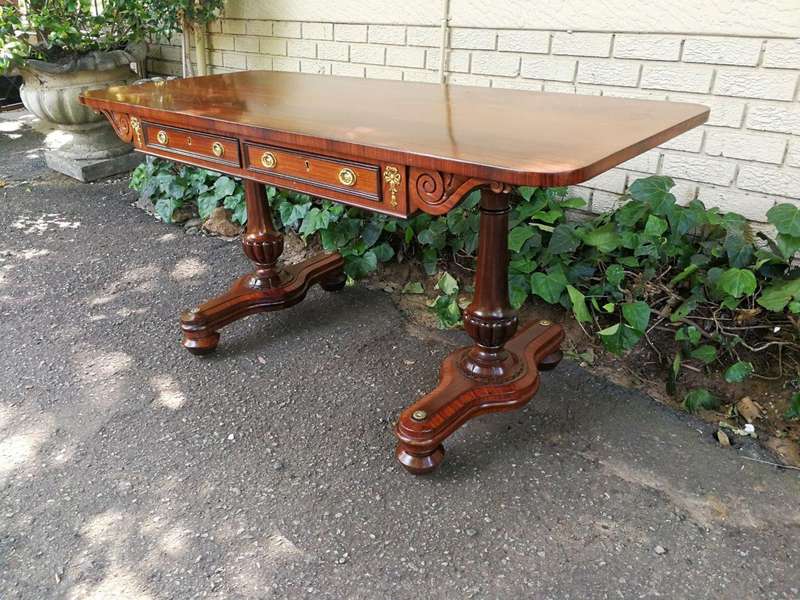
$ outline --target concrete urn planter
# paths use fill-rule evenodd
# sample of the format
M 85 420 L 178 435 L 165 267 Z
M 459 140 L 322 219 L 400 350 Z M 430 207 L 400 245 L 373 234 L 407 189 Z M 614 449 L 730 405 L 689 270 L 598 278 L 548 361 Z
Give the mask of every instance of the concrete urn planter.
M 117 137 L 109 123 L 102 114 L 96 113 L 78 101 L 78 96 L 85 90 L 131 83 L 139 77 L 129 66 L 144 59 L 146 52 L 146 45 L 129 45 L 125 50 L 94 52 L 52 63 L 29 59 L 18 71 L 24 79 L 20 94 L 24 107 L 54 128 L 45 137 L 45 159 L 50 168 L 83 181 L 90 181 L 131 170 L 142 160 L 132 152 L 132 146 L 124 143 Z

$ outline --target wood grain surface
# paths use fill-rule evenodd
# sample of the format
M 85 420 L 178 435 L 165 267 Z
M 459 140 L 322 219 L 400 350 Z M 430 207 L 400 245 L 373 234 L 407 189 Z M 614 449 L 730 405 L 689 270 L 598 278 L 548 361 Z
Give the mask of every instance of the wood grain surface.
M 709 108 L 695 104 L 563 94 L 262 71 L 250 71 L 88 91 L 83 94 L 83 102 L 95 108 L 134 114 L 151 121 L 295 148 L 335 153 L 359 159 L 401 163 L 420 168 L 517 185 L 564 185 L 580 183 L 706 121 Z

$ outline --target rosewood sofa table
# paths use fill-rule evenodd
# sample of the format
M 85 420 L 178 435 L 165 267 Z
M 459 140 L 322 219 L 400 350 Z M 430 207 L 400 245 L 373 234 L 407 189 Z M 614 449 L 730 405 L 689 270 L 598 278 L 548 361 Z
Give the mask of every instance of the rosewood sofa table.
M 274 228 L 263 185 L 280 187 L 405 219 L 420 210 L 433 215 L 444 215 L 476 188 L 481 189 L 478 257 L 474 299 L 465 311 L 464 326 L 475 344 L 452 353 L 442 365 L 437 388 L 401 412 L 396 428 L 398 461 L 416 475 L 434 470 L 444 458 L 443 441 L 467 421 L 483 413 L 516 409 L 528 402 L 539 386 L 539 371 L 555 367 L 561 358 L 562 327 L 543 320 L 518 328 L 518 320 L 509 303 L 507 234 L 512 186 L 560 186 L 580 183 L 706 121 L 708 108 L 691 104 L 271 72 L 241 72 L 229 74 L 157 82 L 85 92 L 80 101 L 106 115 L 119 137 L 141 152 L 243 178 L 248 219 L 241 245 L 256 269 L 235 281 L 228 292 L 182 314 L 183 347 L 195 354 L 211 353 L 219 342 L 221 327 L 251 314 L 286 308 L 302 300 L 313 283 L 331 292 L 344 287 L 343 258 L 337 253 L 326 253 L 292 266 L 278 266 L 284 236 Z

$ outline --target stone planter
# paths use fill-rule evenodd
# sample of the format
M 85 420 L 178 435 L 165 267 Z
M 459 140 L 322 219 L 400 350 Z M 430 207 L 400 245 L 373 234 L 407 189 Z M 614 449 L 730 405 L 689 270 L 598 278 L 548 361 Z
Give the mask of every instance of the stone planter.
M 95 52 L 54 63 L 31 60 L 18 70 L 24 79 L 20 94 L 24 106 L 35 115 L 52 126 L 53 130 L 46 137 L 45 159 L 50 168 L 83 181 L 91 181 L 131 170 L 141 161 L 141 157 L 132 152 L 132 147 L 119 139 L 104 116 L 79 103 L 78 96 L 85 90 L 132 83 L 138 77 L 129 64 L 143 60 L 147 47 L 142 44 L 111 52 Z

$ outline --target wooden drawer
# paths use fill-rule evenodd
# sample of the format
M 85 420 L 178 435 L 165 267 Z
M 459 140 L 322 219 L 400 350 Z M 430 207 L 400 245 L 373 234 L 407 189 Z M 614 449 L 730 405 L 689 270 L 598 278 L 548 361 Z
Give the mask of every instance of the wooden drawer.
M 276 178 L 313 185 L 320 188 L 344 193 L 348 195 L 377 203 L 381 203 L 380 166 L 322 156 L 310 153 L 298 152 L 277 147 L 253 144 L 244 142 L 245 168 L 249 171 L 267 174 Z
M 195 157 L 211 162 L 240 167 L 239 147 L 236 139 L 222 137 L 171 127 L 162 126 L 151 123 L 143 123 L 144 145 L 149 149 L 155 149 L 181 156 Z

